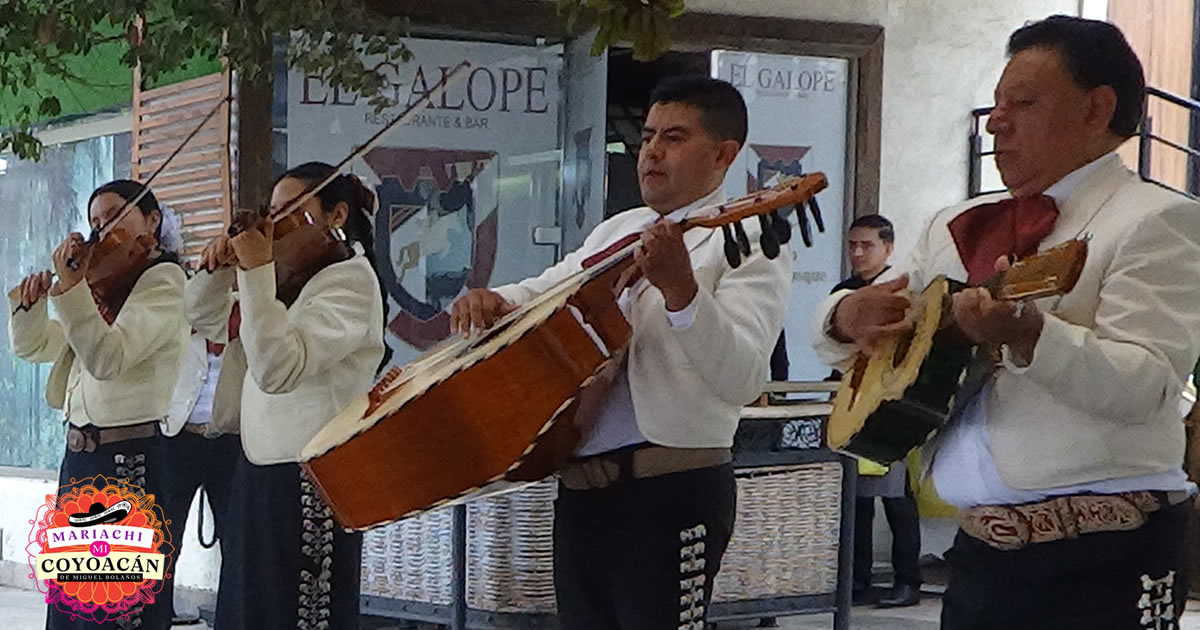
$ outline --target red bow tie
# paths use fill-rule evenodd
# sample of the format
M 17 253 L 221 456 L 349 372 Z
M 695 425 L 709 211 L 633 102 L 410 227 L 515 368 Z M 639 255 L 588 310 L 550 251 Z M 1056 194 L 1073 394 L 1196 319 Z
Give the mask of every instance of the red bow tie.
M 1011 198 L 970 208 L 951 220 L 948 227 L 968 274 L 968 283 L 978 285 L 995 273 L 995 261 L 1003 255 L 1019 259 L 1036 253 L 1039 244 L 1052 230 L 1059 213 L 1054 200 L 1045 194 L 1032 197 Z

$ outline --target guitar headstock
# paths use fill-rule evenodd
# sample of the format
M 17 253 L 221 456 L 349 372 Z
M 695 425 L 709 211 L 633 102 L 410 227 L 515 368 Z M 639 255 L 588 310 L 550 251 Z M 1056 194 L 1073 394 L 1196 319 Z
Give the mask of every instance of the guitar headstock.
M 1087 258 L 1087 240 L 1075 239 L 1063 243 L 1055 247 L 1019 260 L 1007 270 L 996 275 L 996 288 L 993 292 L 997 298 L 1009 300 L 1032 299 L 1067 293 L 1073 289 L 1079 278 Z
M 760 244 L 767 258 L 775 258 L 780 253 L 780 245 L 790 241 L 791 229 L 785 216 L 788 211 L 795 209 L 802 239 L 807 247 L 813 246 L 812 230 L 808 217 L 804 212 L 805 206 L 810 211 L 819 232 L 824 232 L 824 223 L 815 196 L 820 191 L 827 187 L 828 183 L 823 173 L 813 173 L 795 177 L 787 178 L 772 188 L 761 190 L 719 205 L 716 216 L 690 219 L 686 222 L 690 225 L 712 228 L 721 227 L 725 238 L 725 253 L 732 267 L 738 267 L 743 256 L 748 256 L 750 252 L 750 242 L 739 221 L 754 216 L 758 216 L 762 227 Z

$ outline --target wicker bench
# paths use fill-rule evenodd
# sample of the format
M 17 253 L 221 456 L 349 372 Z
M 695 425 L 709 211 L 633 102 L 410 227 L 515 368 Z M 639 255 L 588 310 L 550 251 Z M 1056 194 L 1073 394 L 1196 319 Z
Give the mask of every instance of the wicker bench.
M 850 564 L 855 468 L 843 457 L 823 449 L 791 449 L 781 447 L 781 440 L 769 438 L 769 449 L 754 435 L 782 435 L 785 423 L 798 417 L 820 414 L 826 405 L 790 405 L 749 411 L 738 438 L 749 446 L 735 449 L 735 467 L 738 480 L 738 511 L 734 534 L 715 584 L 710 621 L 781 616 L 806 612 L 835 612 L 835 628 L 847 628 L 850 593 Z M 448 624 L 452 627 L 491 627 L 556 628 L 552 565 L 552 528 L 556 483 L 548 480 L 517 491 L 435 511 L 367 532 L 364 537 L 362 583 L 364 614 Z

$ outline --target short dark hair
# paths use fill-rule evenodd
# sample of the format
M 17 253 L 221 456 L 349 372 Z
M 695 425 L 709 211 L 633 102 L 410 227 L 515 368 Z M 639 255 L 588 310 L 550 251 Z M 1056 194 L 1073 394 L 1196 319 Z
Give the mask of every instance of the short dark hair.
M 851 223 L 850 229 L 859 228 L 872 228 L 877 230 L 880 239 L 887 244 L 892 244 L 894 241 L 894 230 L 892 222 L 881 215 L 874 214 L 860 216 Z
M 1058 53 L 1067 71 L 1077 86 L 1087 91 L 1106 84 L 1114 90 L 1118 100 L 1108 129 L 1122 137 L 1130 137 L 1136 134 L 1144 113 L 1145 82 L 1142 64 L 1120 30 L 1111 23 L 1063 15 L 1055 15 L 1040 21 L 1030 23 L 1013 32 L 1008 43 L 1007 52 L 1010 57 L 1029 49 L 1038 47 L 1051 49 Z
M 748 120 L 746 104 L 740 92 L 728 82 L 699 74 L 686 74 L 666 78 L 657 84 L 650 96 L 650 106 L 661 103 L 678 103 L 697 108 L 701 111 L 701 125 L 707 133 L 719 141 L 732 140 L 743 146 L 747 138 Z

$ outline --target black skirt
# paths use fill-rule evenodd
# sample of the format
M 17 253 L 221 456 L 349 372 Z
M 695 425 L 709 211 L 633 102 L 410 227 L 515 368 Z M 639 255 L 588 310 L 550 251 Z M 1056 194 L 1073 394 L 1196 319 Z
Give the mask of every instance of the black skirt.
M 59 483 L 62 492 L 89 483 L 89 479 L 98 475 L 121 480 L 128 479 L 128 483 L 141 489 L 143 493 L 155 495 L 155 504 L 161 507 L 166 501 L 164 494 L 166 490 L 164 439 L 160 434 L 152 437 L 132 439 L 99 446 L 92 452 L 66 450 L 60 470 Z M 74 616 L 71 611 L 58 608 L 55 604 L 48 605 L 46 628 L 50 630 L 169 630 L 171 623 L 170 604 L 163 599 L 161 590 L 152 602 L 135 607 L 125 616 L 99 625 L 91 618 Z M 178 543 L 173 531 L 169 530 L 173 546 Z M 168 565 L 165 570 L 171 573 L 176 569 L 173 565 Z
M 215 627 L 224 630 L 351 630 L 358 629 L 362 533 L 347 533 L 333 520 L 332 513 L 297 463 L 256 466 L 242 456 L 237 464 L 229 507 L 229 527 L 223 527 L 223 554 Z

